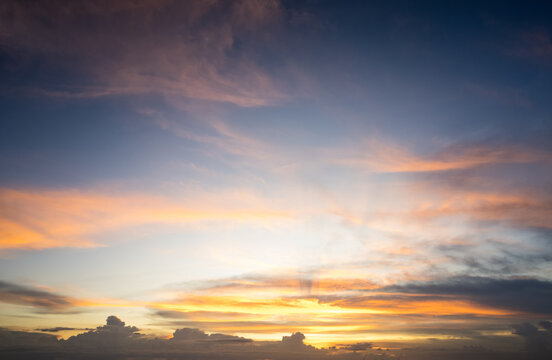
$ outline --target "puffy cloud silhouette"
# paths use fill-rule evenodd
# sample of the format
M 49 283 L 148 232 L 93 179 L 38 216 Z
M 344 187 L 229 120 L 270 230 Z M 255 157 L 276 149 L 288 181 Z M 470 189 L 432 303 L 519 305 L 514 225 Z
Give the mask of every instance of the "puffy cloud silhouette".
M 281 341 L 283 345 L 288 346 L 294 348 L 299 348 L 305 346 L 304 342 L 303 342 L 305 338 L 305 335 L 300 332 L 296 332 L 289 336 L 283 336 Z
M 125 322 L 124 322 L 117 317 L 118 316 L 110 315 L 106 320 L 106 326 L 114 326 L 123 327 L 125 326 Z
M 108 317 L 104 326 L 100 326 L 95 329 L 78 335 L 72 336 L 64 342 L 67 346 L 80 347 L 98 349 L 106 349 L 123 348 L 131 345 L 132 341 L 141 337 L 141 335 L 137 333 L 139 329 L 133 326 L 125 326 L 125 322 L 121 321 L 118 317 L 112 315 Z

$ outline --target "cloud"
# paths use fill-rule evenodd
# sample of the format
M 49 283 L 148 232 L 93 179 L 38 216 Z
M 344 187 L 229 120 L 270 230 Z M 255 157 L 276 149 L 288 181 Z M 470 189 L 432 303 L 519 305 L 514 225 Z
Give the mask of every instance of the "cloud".
M 247 357 L 255 357 L 265 354 L 275 355 L 280 357 L 291 352 L 298 354 L 316 351 L 314 347 L 304 344 L 305 336 L 298 332 L 288 336 L 284 336 L 281 341 L 254 342 L 253 340 L 237 336 L 218 333 L 208 334 L 198 329 L 192 328 L 182 328 L 175 330 L 172 337 L 167 339 L 158 337 L 142 335 L 136 327 L 127 325 L 116 316 L 112 315 L 106 319 L 106 324 L 95 329 L 71 337 L 66 340 L 57 341 L 56 336 L 21 332 L 0 331 L 0 337 L 17 336 L 22 339 L 21 342 L 29 342 L 39 340 L 43 341 L 50 346 L 57 346 L 61 351 L 75 355 L 98 354 L 118 354 L 122 353 L 139 354 L 149 356 L 166 353 L 193 356 L 200 356 L 200 358 L 210 358 L 217 354 L 216 358 L 220 358 L 221 353 L 232 358 L 241 354 Z
M 507 52 L 510 54 L 516 56 L 533 58 L 547 61 L 552 58 L 552 40 L 550 34 L 544 30 L 540 29 L 535 30 L 519 32 L 516 37 L 516 45 Z
M 38 56 L 51 68 L 63 73 L 56 85 L 36 89 L 47 96 L 77 98 L 156 93 L 169 96 L 228 103 L 245 107 L 263 106 L 280 102 L 288 96 L 281 78 L 255 60 L 267 55 L 256 49 L 263 48 L 269 51 L 267 44 L 274 38 L 270 35 L 281 27 L 285 18 L 283 9 L 278 1 L 139 1 L 121 1 L 116 3 L 99 0 L 80 3 L 58 0 L 44 4 L 37 1 L 22 2 L 5 0 L 0 7 L 0 42 L 9 54 L 21 57 Z M 56 19 L 55 24 L 49 19 Z
M 460 336 L 473 337 L 482 329 L 494 331 L 507 329 L 509 319 L 550 313 L 550 307 L 547 301 L 551 286 L 547 282 L 534 279 L 508 280 L 454 277 L 440 280 L 389 284 L 389 280 L 378 283 L 345 278 L 341 279 L 311 276 L 305 278 L 277 276 L 273 278 L 254 276 L 201 283 L 174 285 L 162 289 L 168 300 L 149 303 L 155 324 L 159 326 L 181 326 L 202 328 L 214 332 L 228 332 L 242 334 L 270 334 L 288 331 L 316 334 L 315 342 L 319 343 L 345 335 L 376 339 L 399 336 L 438 337 L 449 336 Z M 526 301 L 524 296 L 530 296 L 531 300 Z M 452 317 L 461 322 L 451 322 Z M 308 279 L 309 286 L 302 285 Z
M 542 329 L 540 329 L 535 325 L 528 323 L 517 324 L 513 325 L 513 334 L 517 335 L 524 338 L 529 356 L 530 359 L 539 360 L 551 359 L 552 353 L 552 333 L 548 326 L 549 322 L 544 321 L 544 326 L 541 325 Z
M 59 294 L 36 287 L 24 286 L 3 281 L 0 281 L 0 302 L 16 305 L 32 307 L 34 312 L 44 314 L 68 314 L 81 312 L 82 308 L 103 307 L 142 307 L 147 305 L 147 303 L 141 302 L 134 302 L 117 299 L 104 298 L 96 299 L 77 298 Z M 35 329 L 39 331 L 52 332 L 71 330 L 88 330 L 86 329 L 76 329 L 61 327 L 47 328 Z M 110 322 L 117 320 L 109 319 Z
M 121 319 L 112 315 L 106 320 L 106 324 L 95 329 L 72 337 L 66 340 L 58 340 L 56 336 L 4 329 L 0 329 L 0 356 L 7 359 L 28 359 L 39 358 L 80 359 L 122 357 L 150 359 L 164 358 L 197 359 L 207 360 L 216 359 L 232 360 L 241 359 L 272 359 L 276 360 L 323 359 L 347 360 L 358 359 L 358 351 L 362 352 L 363 359 L 382 359 L 402 357 L 402 353 L 410 359 L 484 359 L 492 357 L 494 359 L 520 359 L 521 352 L 513 347 L 508 353 L 513 356 L 504 356 L 504 352 L 485 348 L 472 342 L 452 338 L 440 341 L 436 339 L 417 342 L 415 347 L 405 347 L 403 342 L 390 343 L 392 348 L 383 349 L 370 342 L 362 342 L 338 345 L 326 348 L 318 348 L 305 344 L 306 337 L 303 333 L 297 332 L 282 337 L 280 341 L 256 341 L 226 334 L 208 334 L 199 329 L 181 328 L 174 331 L 173 337 L 167 338 L 139 334 L 136 327 L 126 325 Z M 528 336 L 534 330 L 518 327 L 515 333 L 520 336 Z M 495 342 L 496 347 L 511 339 Z M 485 341 L 484 335 L 478 341 Z
M 64 345 L 71 347 L 95 349 L 113 349 L 124 348 L 131 345 L 134 339 L 140 338 L 139 329 L 133 326 L 125 326 L 125 323 L 113 314 L 106 319 L 106 325 L 100 326 L 93 330 L 73 336 L 64 341 Z
M 434 194 L 443 195 L 443 200 L 427 201 L 409 212 L 408 216 L 418 220 L 448 217 L 468 216 L 471 220 L 482 221 L 491 221 L 505 223 L 513 226 L 525 228 L 550 228 L 551 224 L 548 220 L 552 214 L 552 200 L 545 194 L 534 194 L 490 192 L 468 191 L 445 191 L 441 194 L 436 190 Z
M 62 327 L 53 327 L 51 328 L 38 328 L 34 330 L 36 331 L 45 332 L 54 333 L 66 331 L 88 330 L 93 330 L 91 329 L 86 328 L 82 328 Z
M 52 348 L 58 346 L 58 338 L 54 335 L 22 331 L 17 331 L 1 328 L 0 329 L 0 351 L 12 349 L 23 353 L 28 350 L 38 348 L 43 350 Z
M 377 287 L 376 283 L 368 279 L 358 278 L 319 278 L 300 274 L 295 277 L 281 275 L 283 276 L 252 275 L 223 279 L 209 281 L 201 283 L 199 289 L 214 290 L 220 293 L 239 293 L 244 291 L 253 292 L 259 291 L 266 294 L 272 291 L 277 291 L 280 295 L 289 292 L 295 293 L 299 292 L 305 294 L 330 291 L 336 292 L 341 291 L 350 291 L 372 289 Z
M 399 173 L 403 172 L 416 173 L 440 172 L 466 169 L 499 164 L 542 163 L 550 164 L 552 160 L 552 155 L 549 153 L 525 147 L 509 145 L 461 144 L 447 147 L 435 153 L 423 156 L 416 154 L 410 149 L 374 138 L 369 140 L 362 149 L 362 155 L 357 155 L 350 153 L 334 158 L 334 162 L 348 166 L 365 169 L 370 171 L 382 173 Z
M 71 298 L 38 289 L 0 281 L 0 302 L 8 303 L 12 304 L 30 306 L 50 312 L 63 311 L 75 306 L 75 300 Z
M 424 282 L 415 282 L 403 285 L 395 285 L 384 288 L 383 290 L 391 293 L 396 292 L 411 294 L 420 294 L 453 297 L 457 299 L 470 301 L 485 306 L 501 309 L 506 309 L 529 314 L 539 314 L 552 315 L 552 304 L 550 300 L 552 296 L 552 282 L 543 280 L 527 278 L 517 279 L 498 279 L 478 277 L 459 276 L 443 280 Z
M 355 351 L 364 351 L 372 348 L 374 343 L 370 342 L 357 342 L 359 343 L 347 344 L 343 344 L 337 345 L 340 350 Z
M 297 347 L 301 347 L 305 345 L 303 341 L 304 341 L 305 337 L 301 332 L 298 332 L 294 333 L 290 336 L 283 336 L 282 339 L 282 344 L 293 348 Z
M 190 341 L 202 343 L 220 343 L 224 344 L 233 343 L 248 343 L 254 341 L 252 340 L 241 337 L 228 335 L 217 333 L 211 334 L 207 334 L 199 329 L 187 328 L 182 328 L 176 330 L 173 335 L 172 341 L 177 342 Z
M 0 250 L 19 249 L 42 249 L 60 247 L 91 247 L 104 245 L 93 240 L 94 235 L 128 226 L 147 224 L 171 224 L 175 225 L 206 221 L 240 221 L 261 223 L 289 219 L 292 214 L 286 211 L 273 209 L 254 196 L 238 192 L 215 196 L 207 194 L 200 197 L 196 194 L 181 201 L 144 195 L 113 195 L 73 190 L 26 190 L 0 189 Z

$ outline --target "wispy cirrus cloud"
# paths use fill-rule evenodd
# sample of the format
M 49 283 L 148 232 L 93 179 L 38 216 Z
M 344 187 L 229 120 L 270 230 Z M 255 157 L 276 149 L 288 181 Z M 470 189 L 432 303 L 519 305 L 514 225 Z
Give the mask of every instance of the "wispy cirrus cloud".
M 509 49 L 508 53 L 515 56 L 526 57 L 536 59 L 544 60 L 546 61 L 552 59 L 552 39 L 549 32 L 544 29 L 535 29 L 531 30 L 520 31 L 516 37 L 516 43 L 513 48 Z
M 337 163 L 357 168 L 362 168 L 370 171 L 384 173 L 422 173 L 460 170 L 502 164 L 543 163 L 550 164 L 552 160 L 552 154 L 532 148 L 510 145 L 474 144 L 460 144 L 446 147 L 428 155 L 419 155 L 406 147 L 401 146 L 375 138 L 368 141 L 364 147 L 356 154 L 350 151 L 346 154 L 332 158 Z
M 417 208 L 409 214 L 415 218 L 426 219 L 460 216 L 466 216 L 470 219 L 477 221 L 490 221 L 508 224 L 523 228 L 550 228 L 551 224 L 548 220 L 552 213 L 552 204 L 551 200 L 539 195 L 490 193 L 480 192 L 460 192 L 448 194 L 446 199 L 432 203 L 429 201 Z
M 275 1 L 238 1 L 234 2 L 214 1 L 198 1 L 176 2 L 171 1 L 119 2 L 90 1 L 83 3 L 56 0 L 46 9 L 38 2 L 21 3 L 14 1 L 3 2 L 0 8 L 1 25 L 0 40 L 6 51 L 20 57 L 30 55 L 43 57 L 53 68 L 66 67 L 77 74 L 69 83 L 59 79 L 54 85 L 38 88 L 33 84 L 35 92 L 53 97 L 90 98 L 116 95 L 155 94 L 229 103 L 244 107 L 262 106 L 277 103 L 287 98 L 289 92 L 281 76 L 276 76 L 256 59 L 263 56 L 254 45 L 272 40 L 270 34 L 281 26 L 285 20 L 285 14 L 279 2 Z M 48 21 L 52 18 L 56 19 L 55 26 Z

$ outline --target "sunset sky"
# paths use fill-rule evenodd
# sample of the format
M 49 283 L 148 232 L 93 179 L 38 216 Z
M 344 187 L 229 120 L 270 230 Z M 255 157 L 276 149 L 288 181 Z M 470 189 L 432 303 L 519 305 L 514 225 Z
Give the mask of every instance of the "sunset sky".
M 533 360 L 552 352 L 552 182 L 552 6 L 547 2 L 451 1 L 287 1 L 270 0 L 20 1 L 5 0 L 0 3 L 0 343 L 3 332 L 51 334 L 63 339 L 81 333 L 134 325 L 146 336 L 170 339 L 176 329 L 193 328 L 268 345 L 298 331 L 316 348 L 336 346 L 332 356 L 362 352 L 376 356 L 376 348 L 389 348 L 388 357 L 435 359 L 408 349 L 451 351 L 463 360 L 457 350 L 533 354 Z M 532 349 L 533 338 L 541 339 L 540 348 Z M 108 319 L 113 314 L 129 325 Z

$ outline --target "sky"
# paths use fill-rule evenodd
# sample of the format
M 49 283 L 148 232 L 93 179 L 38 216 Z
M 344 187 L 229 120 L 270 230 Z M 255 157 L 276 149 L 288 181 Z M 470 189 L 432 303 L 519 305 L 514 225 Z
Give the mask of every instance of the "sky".
M 552 6 L 548 2 L 450 1 L 125 0 L 37 1 L 4 0 L 0 8 L 0 351 L 21 359 L 20 349 L 32 349 L 56 358 L 106 349 L 104 355 L 123 352 L 166 358 L 366 359 L 547 359 L 552 352 Z

